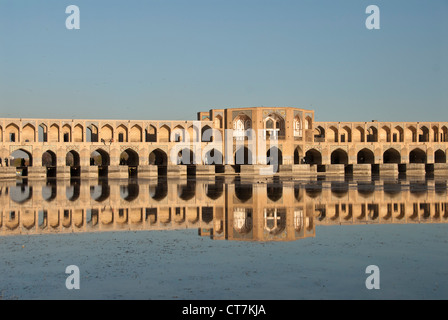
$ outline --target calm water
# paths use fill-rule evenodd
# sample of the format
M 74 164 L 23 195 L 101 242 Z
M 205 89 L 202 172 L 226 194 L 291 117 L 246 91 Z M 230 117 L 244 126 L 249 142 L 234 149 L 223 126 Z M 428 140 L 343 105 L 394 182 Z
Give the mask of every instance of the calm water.
M 297 180 L 273 178 L 247 179 L 214 177 L 207 179 L 88 181 L 19 181 L 0 183 L 0 298 L 9 299 L 295 299 L 448 299 L 448 210 L 447 179 L 408 178 L 404 179 L 323 179 Z M 80 290 L 67 290 L 65 283 L 69 275 L 64 272 L 68 265 L 77 265 L 80 271 Z M 369 264 L 379 267 L 379 289 L 366 289 L 366 268 Z

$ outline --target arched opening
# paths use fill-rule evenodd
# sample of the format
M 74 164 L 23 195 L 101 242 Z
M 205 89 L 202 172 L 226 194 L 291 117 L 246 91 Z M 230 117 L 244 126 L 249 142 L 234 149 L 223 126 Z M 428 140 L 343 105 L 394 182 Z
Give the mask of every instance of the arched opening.
M 69 166 L 70 168 L 70 176 L 73 177 L 79 177 L 80 175 L 80 157 L 77 151 L 72 150 L 68 152 L 66 156 L 66 166 Z
M 323 127 L 319 126 L 317 126 L 314 131 L 314 142 L 325 142 L 325 129 Z
M 252 164 L 252 154 L 250 150 L 246 147 L 240 147 L 235 153 L 234 160 L 236 165 L 243 165 Z
M 252 128 L 251 121 L 251 120 L 248 116 L 244 114 L 240 114 L 234 119 L 233 124 L 233 136 L 238 140 L 244 140 L 246 135 L 245 131 Z
M 420 133 L 418 138 L 419 140 L 419 142 L 429 142 L 429 130 L 426 126 L 422 126 L 421 128 L 420 126 Z
M 365 148 L 361 150 L 360 150 L 357 155 L 357 163 L 360 164 L 374 164 L 375 160 L 374 153 L 370 150 Z
M 177 163 L 177 164 L 182 165 L 188 165 L 193 164 L 194 160 L 194 154 L 192 150 L 188 148 L 183 148 L 185 149 L 180 150 L 178 154 Z
M 214 119 L 214 127 L 217 128 L 222 128 L 222 119 L 221 115 L 216 115 Z
M 45 152 L 44 152 L 42 156 L 42 166 L 46 167 L 47 171 L 46 172 L 47 178 L 49 177 L 53 178 L 56 177 L 56 172 L 57 160 L 56 155 L 53 151 L 49 150 Z
M 108 173 L 108 167 L 110 164 L 110 158 L 108 153 L 102 149 L 97 149 L 91 153 L 90 158 L 90 165 L 93 166 L 98 166 L 98 176 L 101 177 L 107 177 Z
M 218 150 L 214 148 L 210 150 L 205 154 L 204 160 L 203 160 L 205 165 L 219 164 L 219 165 L 223 163 L 223 158 L 222 153 Z
M 207 125 L 206 124 L 203 128 L 202 126 L 201 135 L 201 141 L 204 142 L 212 142 L 213 140 L 213 132 L 211 127 Z
M 383 162 L 384 164 L 391 163 L 400 164 L 401 162 L 401 156 L 399 152 L 397 150 L 393 149 L 387 149 L 383 154 Z
M 348 157 L 347 153 L 343 150 L 341 149 L 337 149 L 331 153 L 331 164 L 348 164 Z
M 129 148 L 122 152 L 120 156 L 120 160 L 119 164 L 123 166 L 128 166 L 128 171 L 129 177 L 136 177 L 139 163 L 139 157 L 137 152 Z
M 10 158 L 5 158 L 5 166 L 12 166 L 17 168 L 17 170 L 21 176 L 28 176 L 28 167 L 33 165 L 32 164 L 32 155 L 27 151 L 23 149 L 19 149 L 10 154 Z
M 446 156 L 445 152 L 439 149 L 439 150 L 436 151 L 434 155 L 434 162 L 437 163 L 446 163 Z
M 91 125 L 87 127 L 86 132 L 86 138 L 87 142 L 98 142 L 98 129 L 95 125 Z
M 30 124 L 26 124 L 22 129 L 22 140 L 25 142 L 35 142 L 35 128 L 34 126 Z
M 156 128 L 153 125 L 149 125 L 147 129 L 145 131 L 145 141 L 148 142 L 157 142 L 157 132 Z
M 302 151 L 301 146 L 300 148 L 299 146 L 295 148 L 294 153 L 294 164 L 299 164 L 304 162 Z
M 367 131 L 367 142 L 378 142 L 378 129 L 373 126 L 371 126 Z
M 272 165 L 277 167 L 277 171 L 280 164 L 281 166 L 283 162 L 282 161 L 283 157 L 282 155 L 282 151 L 276 147 L 271 147 L 267 152 L 267 164 Z
M 297 140 L 301 140 L 303 136 L 302 127 L 302 122 L 299 115 L 296 115 L 294 119 L 293 125 L 294 133 L 294 138 Z
M 278 137 L 283 138 L 285 135 L 285 122 L 283 118 L 279 115 L 276 113 L 272 113 L 267 116 L 264 121 L 265 137 L 266 139 L 270 139 L 272 137 L 275 139 L 280 138 Z
M 130 134 L 130 142 L 142 142 L 142 135 L 143 131 L 141 127 L 139 125 L 135 125 L 131 127 Z
M 349 126 L 345 126 L 341 129 L 341 133 L 340 140 L 342 142 L 351 142 L 352 140 L 352 133 L 351 128 L 347 127 Z
M 422 150 L 418 148 L 413 150 L 412 150 L 409 155 L 409 162 L 412 163 L 426 163 L 427 157 L 426 158 L 426 153 Z
M 167 170 L 168 158 L 166 153 L 160 149 L 154 149 L 149 155 L 149 164 L 152 165 L 157 165 L 158 167 L 158 174 L 159 176 L 163 176 L 167 174 Z
M 322 157 L 320 152 L 315 149 L 309 149 L 305 154 L 305 162 L 306 164 L 321 165 L 322 163 Z

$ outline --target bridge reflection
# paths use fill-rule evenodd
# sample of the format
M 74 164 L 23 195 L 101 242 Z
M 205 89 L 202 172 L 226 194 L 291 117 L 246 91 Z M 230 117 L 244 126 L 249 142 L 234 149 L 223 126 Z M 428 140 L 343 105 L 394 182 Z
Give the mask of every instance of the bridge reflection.
M 143 182 L 131 180 L 98 181 L 62 180 L 0 183 L 0 235 L 41 234 L 112 231 L 123 230 L 154 230 L 197 229 L 199 235 L 217 239 L 252 241 L 290 241 L 316 236 L 316 226 L 323 225 L 401 223 L 448 223 L 447 181 L 350 181 L 282 181 L 278 178 L 270 178 L 265 181 L 242 180 L 238 177 L 228 181 L 223 177 L 215 177 L 210 180 L 182 179 L 176 180 L 156 179 Z

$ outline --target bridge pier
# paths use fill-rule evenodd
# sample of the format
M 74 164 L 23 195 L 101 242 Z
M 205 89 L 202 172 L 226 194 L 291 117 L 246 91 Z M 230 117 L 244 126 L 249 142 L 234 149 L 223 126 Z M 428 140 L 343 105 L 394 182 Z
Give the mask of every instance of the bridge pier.
M 3 179 L 7 180 L 12 179 L 16 179 L 17 175 L 16 174 L 16 168 L 14 167 L 0 167 L 0 177 Z
M 32 167 L 28 167 L 28 179 L 45 179 L 47 176 L 47 168 L 45 167 L 34 167 L 30 166 Z
M 108 169 L 108 178 L 113 179 L 127 179 L 129 176 L 129 171 L 128 166 L 122 166 L 109 166 Z
M 399 172 L 398 164 L 394 163 L 388 163 L 384 164 L 379 164 L 379 174 L 381 175 L 398 176 Z
M 138 171 L 138 177 L 141 178 L 146 178 L 157 177 L 158 175 L 158 169 L 156 165 L 141 165 L 137 167 Z
M 406 164 L 406 174 L 409 175 L 425 175 L 425 164 L 423 163 L 408 163 L 410 164 Z
M 448 175 L 448 163 L 435 163 L 434 166 L 434 174 L 443 175 Z
M 325 170 L 326 174 L 331 175 L 344 175 L 345 173 L 345 165 L 343 164 L 331 164 L 329 165 L 325 165 Z
M 215 173 L 215 165 L 196 165 L 196 175 L 214 175 Z
M 359 175 L 366 176 L 371 175 L 372 171 L 372 165 L 370 164 L 353 164 L 352 167 L 353 175 Z
M 57 167 L 56 168 L 56 178 L 60 179 L 64 179 L 72 177 L 71 176 L 71 168 L 67 166 L 59 166 Z
M 185 165 L 168 165 L 167 168 L 167 176 L 171 177 L 176 176 L 188 175 L 187 174 L 187 166 Z

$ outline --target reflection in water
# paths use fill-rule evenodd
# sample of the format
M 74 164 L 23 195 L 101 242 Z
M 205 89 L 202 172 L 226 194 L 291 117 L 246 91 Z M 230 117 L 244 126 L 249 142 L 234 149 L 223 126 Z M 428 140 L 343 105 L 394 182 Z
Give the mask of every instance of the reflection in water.
M 324 225 L 398 223 L 448 223 L 447 180 L 411 181 L 283 181 L 277 177 L 261 181 L 242 180 L 239 176 L 226 181 L 224 177 L 216 177 L 210 180 L 190 179 L 168 180 L 160 179 L 145 181 L 83 181 L 75 180 L 65 181 L 1 182 L 0 187 L 0 235 L 114 231 L 119 230 L 167 230 L 193 228 L 198 230 L 199 235 L 217 239 L 256 241 L 290 241 L 316 236 L 315 226 Z

